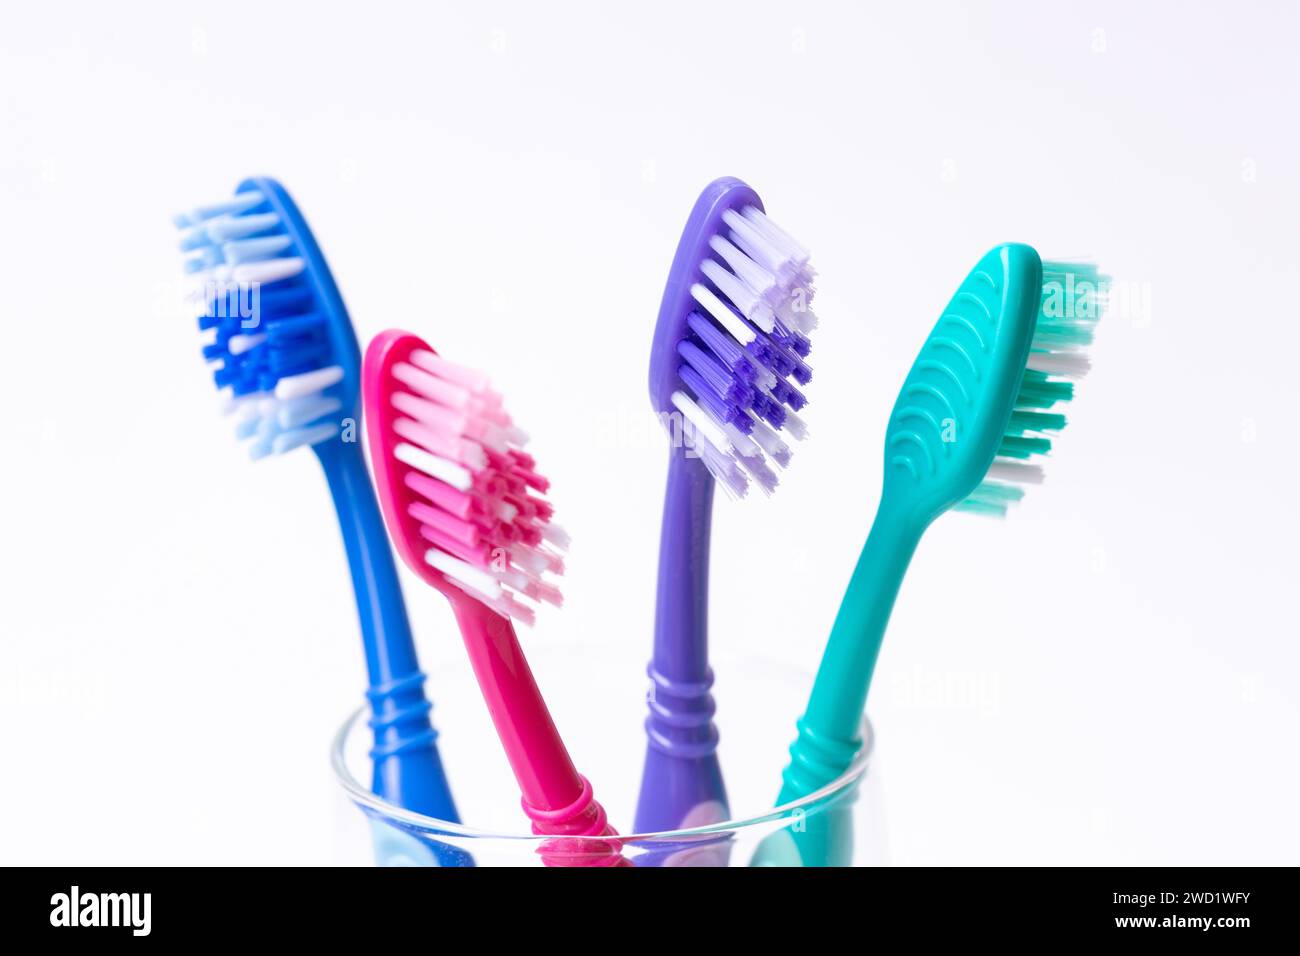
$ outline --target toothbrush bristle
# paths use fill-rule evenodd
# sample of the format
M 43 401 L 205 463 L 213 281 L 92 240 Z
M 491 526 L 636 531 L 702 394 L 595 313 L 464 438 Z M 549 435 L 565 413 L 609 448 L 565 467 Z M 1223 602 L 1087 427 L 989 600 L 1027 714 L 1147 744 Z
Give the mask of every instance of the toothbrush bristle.
M 808 402 L 799 387 L 809 383 L 813 372 L 804 360 L 811 349 L 808 335 L 818 323 L 811 307 L 814 274 L 807 251 L 754 205 L 723 213 L 721 230 L 707 242 L 712 256 L 702 262 L 690 291 L 695 306 L 686 321 L 687 337 L 678 343 L 678 387 L 671 400 L 693 433 L 692 449 L 727 494 L 742 498 L 753 481 L 767 494 L 775 490 L 778 475 L 771 465 L 784 469 L 792 455 L 780 432 L 801 440 L 807 435 L 803 421 L 795 414 Z
M 1024 496 L 1024 485 L 1042 483 L 1043 471 L 1037 460 L 1051 451 L 1052 437 L 1063 429 L 1068 421 L 1058 406 L 1073 399 L 1075 383 L 1091 368 L 1085 350 L 1091 343 L 1096 325 L 1105 309 L 1107 280 L 1092 264 L 1043 261 L 1043 292 L 1027 365 L 1006 430 L 989 472 L 971 495 L 955 506 L 957 510 L 1000 517 Z
M 339 435 L 343 403 L 335 387 L 344 377 L 344 369 L 337 364 L 326 318 L 307 275 L 307 264 L 288 227 L 260 190 L 246 188 L 229 200 L 192 209 L 175 217 L 187 273 L 195 280 L 188 298 L 199 308 L 198 325 L 207 337 L 203 350 L 204 359 L 218 364 L 212 374 L 218 389 L 228 390 L 227 410 L 237 416 L 236 436 L 249 440 L 252 458 L 284 453 L 304 445 L 313 445 Z
M 421 538 L 418 554 L 447 580 L 500 613 L 531 625 L 535 615 L 529 601 L 561 605 L 561 592 L 547 577 L 561 574 L 569 536 L 552 521 L 553 509 L 544 496 L 550 483 L 537 472 L 534 459 L 523 450 L 528 438 L 513 422 L 484 375 L 447 361 L 430 350 L 417 348 L 391 366 L 383 394 L 391 408 L 371 421 L 387 420 L 393 457 L 402 464 L 392 472 L 410 493 L 404 508 Z

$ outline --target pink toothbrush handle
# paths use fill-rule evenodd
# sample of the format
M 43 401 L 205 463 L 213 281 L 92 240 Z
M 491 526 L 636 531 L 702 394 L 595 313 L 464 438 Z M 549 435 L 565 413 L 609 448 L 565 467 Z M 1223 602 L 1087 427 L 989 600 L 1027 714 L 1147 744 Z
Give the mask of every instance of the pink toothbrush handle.
M 608 824 L 604 809 L 594 798 L 590 784 L 577 771 L 563 743 L 519 645 L 512 622 L 467 595 L 449 595 L 482 694 L 521 791 L 523 810 L 532 823 L 533 832 L 539 835 L 604 837 L 617 835 Z M 549 865 L 631 865 L 619 855 L 617 841 L 584 844 L 579 854 L 542 851 Z

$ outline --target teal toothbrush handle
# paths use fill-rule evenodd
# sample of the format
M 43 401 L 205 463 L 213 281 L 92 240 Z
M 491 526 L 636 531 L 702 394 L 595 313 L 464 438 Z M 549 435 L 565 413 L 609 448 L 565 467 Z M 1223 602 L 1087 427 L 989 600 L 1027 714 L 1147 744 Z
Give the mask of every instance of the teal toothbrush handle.
M 915 528 L 882 504 L 854 571 L 834 623 L 815 681 L 807 708 L 798 725 L 798 737 L 790 747 L 791 761 L 785 770 L 778 806 L 800 798 L 824 787 L 847 770 L 861 744 L 859 732 L 870 683 L 888 621 L 906 571 L 924 528 Z

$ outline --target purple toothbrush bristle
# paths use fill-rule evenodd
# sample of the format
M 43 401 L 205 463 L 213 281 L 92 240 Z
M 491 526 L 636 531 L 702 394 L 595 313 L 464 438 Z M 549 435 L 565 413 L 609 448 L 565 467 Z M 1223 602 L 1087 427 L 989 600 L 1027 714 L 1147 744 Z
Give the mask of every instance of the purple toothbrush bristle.
M 717 394 L 728 402 L 744 408 L 751 407 L 754 396 L 753 390 L 745 383 L 739 381 L 718 362 L 692 342 L 688 340 L 678 343 L 678 352 L 688 363 L 712 388 Z
M 692 312 L 687 319 L 687 326 L 714 355 L 723 364 L 730 369 L 732 373 L 750 382 L 756 380 L 756 371 L 739 344 L 730 335 L 709 319 L 696 312 Z
M 805 358 L 811 353 L 811 340 L 799 331 L 791 329 L 778 320 L 772 337 L 783 347 L 789 350 L 800 358 Z
M 772 343 L 765 337 L 755 337 L 746 347 L 751 358 L 761 367 L 777 375 L 784 375 L 779 369 L 778 356 Z
M 780 377 L 788 377 L 796 370 L 797 358 L 764 333 L 755 330 L 757 335 L 764 343 L 764 351 L 768 358 L 767 367 Z
M 746 411 L 717 393 L 709 383 L 694 368 L 684 364 L 679 367 L 679 374 L 683 382 L 689 386 L 700 406 L 705 409 L 716 422 L 735 425 L 747 419 Z
M 677 377 L 690 414 L 707 418 L 715 427 L 697 427 L 698 438 L 710 451 L 699 456 L 728 493 L 739 496 L 751 478 L 769 494 L 776 486 L 776 476 L 768 461 L 783 469 L 790 461 L 790 447 L 776 434 L 788 425 L 801 438 L 805 428 L 794 414 L 808 403 L 796 384 L 807 385 L 812 371 L 803 360 L 812 348 L 807 333 L 813 321 L 808 308 L 812 293 L 807 251 L 771 222 L 754 204 L 724 209 L 694 274 L 682 279 L 688 284 L 690 310 L 684 320 L 686 336 L 677 342 Z

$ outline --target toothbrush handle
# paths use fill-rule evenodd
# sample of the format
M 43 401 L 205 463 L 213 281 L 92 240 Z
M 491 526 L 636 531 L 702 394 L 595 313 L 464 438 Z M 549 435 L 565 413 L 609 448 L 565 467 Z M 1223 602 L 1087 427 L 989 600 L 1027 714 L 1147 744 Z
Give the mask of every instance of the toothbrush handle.
M 900 513 L 882 506 L 864 547 L 835 620 L 815 681 L 807 709 L 798 723 L 798 736 L 790 749 L 791 761 L 785 770 L 778 805 L 803 797 L 826 785 L 846 771 L 861 744 L 859 732 L 871 678 L 894 603 L 921 533 L 894 516 Z
M 520 646 L 512 622 L 466 594 L 449 595 L 483 697 L 521 791 L 523 809 L 532 822 L 534 832 L 541 835 L 613 836 L 601 804 L 595 801 L 590 784 L 577 771 L 558 732 Z
M 717 755 L 718 734 L 713 721 L 715 706 L 711 691 L 713 675 L 708 663 L 708 581 L 711 511 L 715 484 L 701 460 L 687 456 L 684 448 L 671 450 L 661 530 L 653 657 L 648 669 L 652 688 L 646 722 L 647 752 L 634 827 L 639 832 L 677 829 L 684 825 L 701 825 L 725 820 L 729 816 L 726 794 Z
M 347 554 L 361 629 L 370 686 L 366 694 L 372 708 L 374 792 L 399 806 L 450 822 L 459 821 L 440 759 L 429 714 L 432 706 L 424 693 L 424 675 L 420 671 L 389 543 L 359 444 L 334 440 L 315 446 L 331 490 Z

